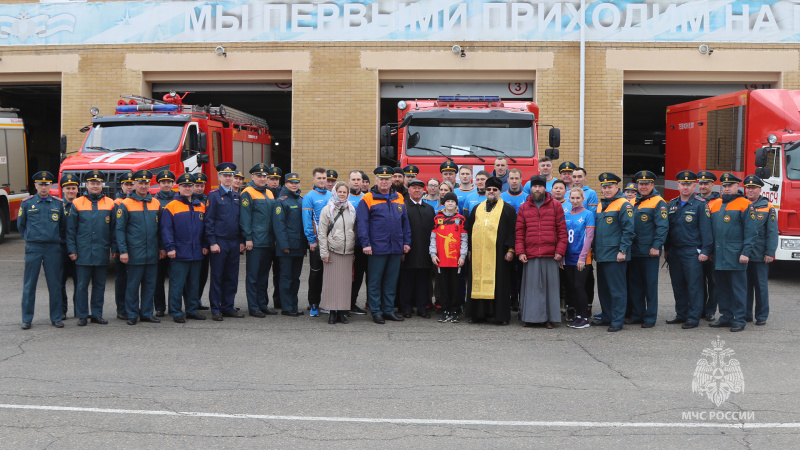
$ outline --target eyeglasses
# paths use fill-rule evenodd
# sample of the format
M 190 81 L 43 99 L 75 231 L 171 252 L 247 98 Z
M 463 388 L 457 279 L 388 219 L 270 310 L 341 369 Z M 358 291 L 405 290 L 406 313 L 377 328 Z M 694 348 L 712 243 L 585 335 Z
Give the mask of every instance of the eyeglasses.
M 500 189 L 493 187 L 489 187 L 491 188 L 486 188 L 486 191 L 489 192 L 500 191 Z

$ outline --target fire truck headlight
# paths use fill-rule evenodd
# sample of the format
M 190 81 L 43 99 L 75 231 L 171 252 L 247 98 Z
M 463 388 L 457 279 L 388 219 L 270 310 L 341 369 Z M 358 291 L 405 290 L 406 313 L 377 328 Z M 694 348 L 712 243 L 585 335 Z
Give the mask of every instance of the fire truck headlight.
M 99 109 L 96 107 L 91 107 L 90 112 L 92 116 L 95 116 L 99 114 Z
M 800 249 L 800 239 L 782 239 L 781 242 L 781 249 L 789 250 L 793 250 Z
M 407 107 L 408 106 L 406 101 L 402 100 L 398 102 L 398 109 L 401 110 L 405 110 Z
M 774 145 L 777 141 L 778 139 L 776 135 L 772 134 L 770 134 L 767 139 L 768 143 L 772 145 Z

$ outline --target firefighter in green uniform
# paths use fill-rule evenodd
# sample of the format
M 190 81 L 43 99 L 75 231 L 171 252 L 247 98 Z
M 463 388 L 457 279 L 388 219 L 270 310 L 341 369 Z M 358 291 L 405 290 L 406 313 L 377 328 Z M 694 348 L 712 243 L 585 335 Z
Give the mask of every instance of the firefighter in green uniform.
M 117 255 L 115 259 L 115 291 L 116 317 L 120 320 L 127 320 L 127 315 L 125 303 L 125 299 L 127 286 L 127 265 L 119 260 L 115 235 L 112 239 L 111 253 Z M 133 172 L 129 171 L 122 175 L 119 181 L 121 190 L 116 193 L 115 204 L 114 219 L 120 205 L 134 189 L 134 183 Z
M 637 184 L 638 197 L 633 209 L 635 235 L 631 251 L 632 255 L 628 283 L 629 295 L 632 300 L 632 307 L 630 323 L 641 323 L 643 328 L 653 327 L 656 321 L 658 306 L 658 280 L 659 264 L 662 247 L 667 238 L 669 226 L 666 201 L 654 190 L 655 173 L 643 169 L 634 175 L 634 180 Z
M 210 307 L 202 304 L 202 298 L 204 290 L 208 280 L 210 259 L 210 251 L 202 257 L 197 292 L 197 298 L 199 303 L 198 310 L 209 310 Z M 194 174 L 195 183 L 192 197 L 198 200 L 205 205 L 208 196 L 205 193 L 205 188 L 209 178 L 204 174 L 199 172 Z M 187 283 L 184 290 L 184 302 L 191 301 L 190 288 Z
M 710 258 L 702 263 L 703 275 L 703 311 L 702 318 L 710 322 L 714 321 L 715 315 L 717 311 L 717 305 L 714 293 L 714 281 L 713 273 L 714 263 Z M 714 184 L 717 180 L 717 176 L 709 171 L 704 170 L 697 172 L 697 188 L 699 192 L 694 197 L 706 203 L 720 196 L 719 192 L 713 190 Z
M 68 278 L 72 278 L 73 282 L 73 314 L 76 314 L 75 307 L 75 298 L 77 290 L 75 263 L 69 258 L 65 239 L 62 243 L 62 275 L 61 282 L 63 319 L 66 320 L 68 309 L 68 298 L 66 288 L 66 282 Z M 64 212 L 67 219 L 72 207 L 72 202 L 77 198 L 79 191 L 79 177 L 70 173 L 62 174 L 60 182 L 62 195 L 61 199 L 64 204 Z
M 246 255 L 246 292 L 248 304 L 249 315 L 254 317 L 263 318 L 267 315 L 274 315 L 279 313 L 268 307 L 268 296 L 267 292 L 270 268 L 273 260 L 275 238 L 272 224 L 275 202 L 272 192 L 267 188 L 268 166 L 263 163 L 259 163 L 250 168 L 251 181 L 241 194 L 239 223 L 245 241 Z
M 303 198 L 300 192 L 300 182 L 299 175 L 295 172 L 286 174 L 284 185 L 279 196 L 276 200 L 273 218 L 273 230 L 275 235 L 281 270 L 281 278 L 280 282 L 282 315 L 296 317 L 303 314 L 298 309 L 298 294 L 300 279 L 307 243 L 303 229 L 302 214 L 302 204 Z
M 280 260 L 277 249 L 274 249 L 273 254 L 272 270 L 273 276 L 273 293 L 272 297 L 273 303 L 273 308 L 277 310 L 282 310 L 279 285 L 280 287 Z M 280 196 L 281 186 L 280 184 L 283 174 L 281 169 L 273 166 L 268 168 L 267 181 L 267 187 L 272 193 L 274 198 L 276 199 Z M 268 303 L 268 293 L 265 298 Z
M 56 178 L 50 172 L 40 171 L 33 176 L 37 194 L 22 201 L 17 221 L 17 227 L 26 243 L 25 250 L 25 263 L 21 306 L 22 312 L 22 329 L 30 329 L 34 311 L 36 287 L 41 267 L 44 267 L 49 294 L 50 316 L 51 323 L 58 328 L 63 328 L 62 315 L 61 279 L 62 275 L 62 261 L 61 242 L 65 236 L 66 226 L 64 204 L 58 199 L 49 195 L 50 186 Z
M 753 252 L 758 233 L 756 214 L 751 202 L 737 191 L 741 179 L 726 171 L 720 178 L 723 189 L 721 198 L 709 202 L 714 239 L 715 293 L 721 317 L 708 325 L 712 327 L 730 327 L 730 332 L 744 331 L 746 314 L 747 278 L 746 271 L 750 256 Z
M 89 318 L 89 283 L 92 283 L 91 308 L 91 323 L 108 324 L 103 317 L 104 296 L 109 256 L 116 257 L 111 252 L 111 248 L 115 223 L 114 218 L 116 206 L 113 200 L 102 193 L 105 175 L 96 169 L 88 172 L 84 178 L 87 190 L 87 194 L 75 200 L 67 220 L 66 243 L 69 257 L 76 265 L 77 292 L 75 300 L 76 317 L 78 318 L 78 326 L 86 326 Z
M 749 175 L 744 179 L 745 195 L 751 201 L 755 210 L 758 227 L 758 235 L 749 259 L 747 271 L 747 297 L 745 318 L 747 322 L 755 320 L 755 325 L 765 325 L 769 312 L 768 282 L 769 264 L 774 261 L 775 254 L 778 244 L 778 236 L 777 213 L 772 204 L 761 194 L 764 183 L 760 178 L 754 175 Z M 755 316 L 753 316 L 753 308 L 755 304 Z
M 634 238 L 633 208 L 623 195 L 619 187 L 620 178 L 611 172 L 603 172 L 599 176 L 603 198 L 598 206 L 596 221 L 594 244 L 595 259 L 598 263 L 598 293 L 602 310 L 601 318 L 592 322 L 593 326 L 608 325 L 608 332 L 617 332 L 623 328 L 627 299 L 627 287 L 626 274 L 627 262 L 631 257 L 630 249 Z

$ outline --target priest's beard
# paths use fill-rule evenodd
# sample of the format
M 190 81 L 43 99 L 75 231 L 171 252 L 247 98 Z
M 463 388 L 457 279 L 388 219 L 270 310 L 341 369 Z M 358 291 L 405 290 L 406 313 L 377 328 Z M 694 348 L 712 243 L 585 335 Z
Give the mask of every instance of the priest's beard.
M 493 198 L 487 197 L 486 204 L 486 208 L 487 212 L 491 212 L 491 211 L 495 206 L 497 204 L 498 198 L 496 197 Z
M 533 201 L 536 202 L 541 202 L 544 200 L 545 194 L 542 192 L 533 192 L 530 194 Z

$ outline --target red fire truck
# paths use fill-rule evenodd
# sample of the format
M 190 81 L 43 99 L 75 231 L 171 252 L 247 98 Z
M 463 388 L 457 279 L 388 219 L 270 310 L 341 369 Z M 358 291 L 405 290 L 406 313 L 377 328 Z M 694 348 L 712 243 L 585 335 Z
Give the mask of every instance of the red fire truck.
M 800 91 L 777 90 L 746 90 L 668 107 L 666 137 L 666 194 L 668 199 L 678 195 L 676 182 L 669 179 L 682 170 L 710 170 L 718 176 L 728 170 L 741 178 L 754 173 L 766 182 L 762 195 L 768 198 L 778 210 L 779 244 L 776 254 L 777 260 L 800 260 L 800 149 Z
M 0 242 L 2 241 L 12 222 L 16 221 L 20 207 L 21 201 L 29 195 L 27 188 L 28 179 L 27 174 L 27 161 L 25 132 L 23 120 L 17 116 L 18 109 L 12 108 L 0 108 Z
M 381 127 L 381 156 L 398 162 L 400 166 L 415 165 L 420 169 L 419 178 L 440 177 L 439 166 L 447 159 L 459 165 L 468 164 L 473 166 L 473 174 L 480 170 L 492 171 L 496 156 L 507 156 L 510 165 L 521 170 L 523 181 L 538 173 L 539 152 L 538 147 L 539 108 L 535 103 L 522 101 L 502 101 L 499 97 L 477 96 L 442 96 L 434 100 L 401 100 L 398 104 L 398 122 Z M 545 154 L 552 159 L 557 159 L 560 140 L 560 129 L 551 127 L 549 136 L 550 148 Z M 393 134 L 397 135 L 397 152 L 390 144 Z
M 222 162 L 233 162 L 246 173 L 257 162 L 269 163 L 271 155 L 271 137 L 265 120 L 223 105 L 217 107 L 182 104 L 183 97 L 172 92 L 158 100 L 137 96 L 122 96 L 113 115 L 100 117 L 96 108 L 92 108 L 92 125 L 85 128 L 88 133 L 78 153 L 66 158 L 61 164 L 59 176 L 68 173 L 77 174 L 83 184 L 83 176 L 88 170 L 97 169 L 107 174 L 103 192 L 113 198 L 119 189 L 118 179 L 126 172 L 147 169 L 154 173 L 168 169 L 178 175 L 187 172 L 202 172 L 209 176 L 207 191 L 218 187 L 215 166 Z M 50 193 L 58 196 L 61 190 L 55 184 Z M 154 183 L 150 191 L 157 192 L 158 186 Z

